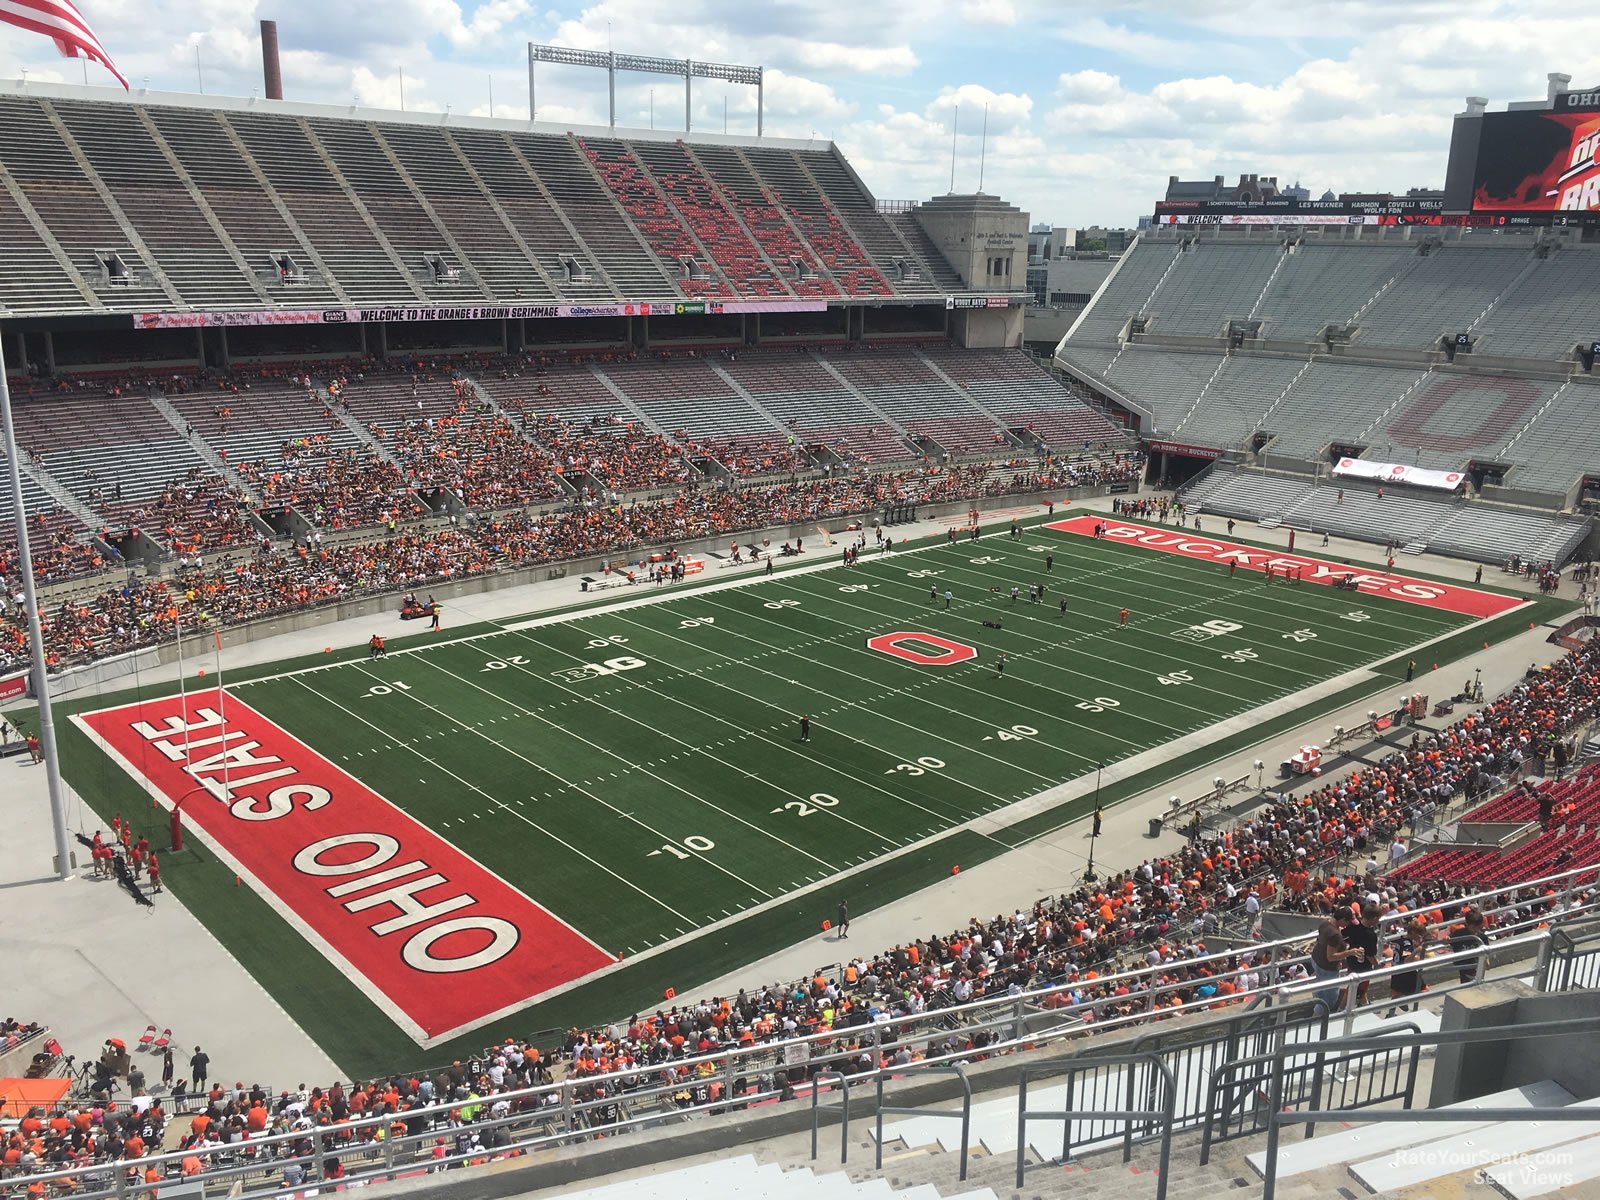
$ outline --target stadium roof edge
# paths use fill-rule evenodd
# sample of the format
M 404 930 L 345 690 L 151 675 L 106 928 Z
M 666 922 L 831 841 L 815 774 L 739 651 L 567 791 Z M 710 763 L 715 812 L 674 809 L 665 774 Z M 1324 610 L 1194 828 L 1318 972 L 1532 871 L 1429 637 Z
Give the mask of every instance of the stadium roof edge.
M 433 126 L 562 136 L 568 133 L 594 138 L 625 138 L 632 141 L 685 142 L 696 144 L 794 150 L 826 150 L 834 148 L 831 140 L 743 136 L 694 131 L 686 136 L 683 131 L 600 126 L 571 125 L 424 111 L 400 110 L 294 101 L 273 101 L 260 97 L 214 96 L 140 88 L 125 91 L 120 88 L 37 82 L 33 80 L 0 79 L 0 96 L 24 97 L 210 110 L 230 113 L 253 112 L 422 126 Z

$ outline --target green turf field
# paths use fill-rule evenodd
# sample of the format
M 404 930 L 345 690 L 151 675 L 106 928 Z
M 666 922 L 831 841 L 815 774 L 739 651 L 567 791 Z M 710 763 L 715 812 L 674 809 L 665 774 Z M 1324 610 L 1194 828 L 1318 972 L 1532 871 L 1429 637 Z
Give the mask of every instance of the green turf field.
M 1263 587 L 1261 577 L 1032 530 L 1027 537 L 871 556 L 853 570 L 841 567 L 541 623 L 398 654 L 237 685 L 240 697 L 614 952 L 634 955 L 1137 752 L 1460 627 L 1463 617 L 1314 587 Z M 867 637 L 900 629 L 930 632 L 979 647 L 978 659 L 951 667 L 916 666 L 865 647 Z M 1218 619 L 1244 628 L 1196 643 L 1176 636 L 1187 627 Z M 1051 585 L 1042 602 L 1010 601 L 1009 588 L 1038 580 Z M 586 665 L 643 663 L 598 676 Z M 812 718 L 810 741 L 799 741 L 798 715 Z M 581 901 L 603 892 L 603 907 Z
M 685 590 L 637 588 L 598 608 L 413 639 L 378 663 L 354 658 L 230 681 L 228 690 L 625 961 L 615 975 L 543 1004 L 512 1022 L 519 1029 L 614 1017 L 658 997 L 663 977 L 683 987 L 810 935 L 843 895 L 860 911 L 943 877 L 951 862 L 978 861 L 1083 811 L 1084 798 L 988 838 L 957 825 L 1357 668 L 1400 656 L 1382 675 L 1397 679 L 1409 650 L 1465 629 L 1469 618 L 1427 607 L 1312 585 L 1263 584 L 1262 575 L 1030 526 L 1019 540 L 995 531 L 976 544 L 936 542 L 882 556 L 869 548 L 859 567 L 791 570 Z M 248 892 L 183 879 L 183 862 L 168 863 L 167 878 L 281 1001 L 341 1061 L 363 1070 L 415 1060 L 419 1051 Z M 901 630 L 931 634 L 978 648 L 976 659 L 949 667 L 914 665 L 868 647 L 868 638 Z M 1241 747 L 1309 714 L 1297 710 L 1227 740 Z M 1441 660 L 1470 648 L 1460 635 L 1430 653 Z M 1041 603 L 1027 601 L 1029 582 L 1048 585 Z M 811 717 L 810 741 L 799 740 L 799 715 Z M 1197 750 L 1166 773 L 1198 766 Z M 249 940 L 226 934 L 248 919 Z

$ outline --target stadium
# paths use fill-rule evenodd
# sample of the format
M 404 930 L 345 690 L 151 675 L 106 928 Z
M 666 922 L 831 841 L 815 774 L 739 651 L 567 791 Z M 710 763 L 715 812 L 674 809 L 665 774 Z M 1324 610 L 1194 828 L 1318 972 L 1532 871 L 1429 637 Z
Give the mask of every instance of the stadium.
M 1045 356 L 1030 350 L 1029 213 L 984 191 L 884 201 L 831 140 L 514 120 L 284 100 L 274 30 L 262 29 L 265 95 L 250 98 L 0 80 L 0 326 L 8 490 L 0 514 L 0 778 L 4 778 L 0 1192 L 9 1197 L 307 1196 L 335 1189 L 671 1198 L 717 1187 L 771 1196 L 1548 1196 L 1600 1196 L 1599 666 L 1596 549 L 1600 94 L 1553 74 L 1544 99 L 1456 113 L 1437 194 L 1305 197 L 1174 181 Z M 535 62 L 704 78 L 763 87 L 763 69 L 529 45 Z

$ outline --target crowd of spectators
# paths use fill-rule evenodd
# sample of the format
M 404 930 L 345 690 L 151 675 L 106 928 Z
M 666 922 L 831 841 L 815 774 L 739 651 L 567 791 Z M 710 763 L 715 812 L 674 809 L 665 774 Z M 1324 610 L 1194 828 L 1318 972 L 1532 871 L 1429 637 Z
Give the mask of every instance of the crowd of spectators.
M 275 467 L 259 461 L 234 464 L 238 475 L 262 496 L 264 512 L 292 508 L 317 529 L 341 530 L 375 526 L 389 527 L 423 517 L 428 511 L 409 488 L 400 469 L 367 446 L 335 446 L 329 438 L 321 435 L 294 439 L 284 444 Z
M 479 411 L 464 400 L 451 416 L 408 421 L 394 433 L 387 446 L 403 466 L 409 487 L 421 492 L 451 491 L 472 509 L 492 511 L 523 505 L 548 503 L 566 493 L 560 478 L 564 468 L 541 446 L 524 438 L 507 415 Z
M 799 525 L 868 511 L 890 501 L 936 502 L 1050 486 L 1031 464 L 996 482 L 985 464 L 750 485 L 742 488 L 684 489 L 661 498 L 622 504 L 595 497 L 538 515 L 522 509 L 434 528 L 394 527 L 377 540 L 321 545 L 319 539 L 241 547 L 203 561 L 187 560 L 171 577 L 143 577 L 43 606 L 41 621 L 49 662 L 54 666 L 117 654 L 173 639 L 177 630 L 234 624 L 360 596 L 435 586 L 464 576 L 589 556 L 602 556 L 780 525 Z M 0 671 L 26 661 L 25 620 L 20 594 L 10 595 L 0 625 Z
M 190 557 L 250 542 L 256 537 L 256 530 L 248 515 L 250 500 L 238 488 L 219 476 L 201 476 L 196 468 L 186 479 L 169 482 L 157 495 L 146 500 L 129 502 L 103 502 L 95 507 L 105 523 L 103 535 L 137 528 L 180 557 Z

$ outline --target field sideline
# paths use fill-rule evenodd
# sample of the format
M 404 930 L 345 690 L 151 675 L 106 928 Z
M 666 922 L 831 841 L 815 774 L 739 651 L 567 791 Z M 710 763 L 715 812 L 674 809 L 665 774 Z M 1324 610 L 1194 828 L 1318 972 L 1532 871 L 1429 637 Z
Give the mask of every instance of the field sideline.
M 481 1012 L 419 1038 L 361 978 L 308 951 L 271 890 L 225 887 L 227 846 L 212 842 L 168 859 L 168 882 L 328 1051 L 355 1069 L 414 1060 L 419 1040 L 444 1055 L 484 1040 L 462 1029 L 513 1015 L 517 1030 L 611 1017 L 804 937 L 848 894 L 858 913 L 942 876 L 938 863 L 981 861 L 1082 813 L 1082 800 L 1035 813 L 992 836 L 974 833 L 972 822 L 1084 775 L 1377 663 L 1392 680 L 1412 648 L 1431 642 L 1430 660 L 1444 661 L 1543 612 L 1537 603 L 1494 621 L 1311 584 L 1264 584 L 1262 575 L 1030 524 L 1018 539 L 993 530 L 979 544 L 934 542 L 840 566 L 642 597 L 601 608 L 508 622 L 493 630 L 416 645 L 373 664 L 360 660 L 275 670 L 228 685 L 241 713 L 253 712 L 604 954 L 531 991 L 484 989 Z M 81 792 L 105 810 L 127 801 L 129 777 L 101 755 L 83 754 L 71 773 Z M 904 661 L 905 654 L 953 657 L 949 666 Z M 1133 794 L 1131 778 L 1106 791 L 1108 803 Z M 1193 753 L 1160 768 L 1168 777 L 1192 766 Z M 1026 598 L 1034 581 L 1051 585 L 1038 604 Z M 810 741 L 798 740 L 799 715 L 811 717 Z M 456 952 L 479 948 L 465 931 Z

